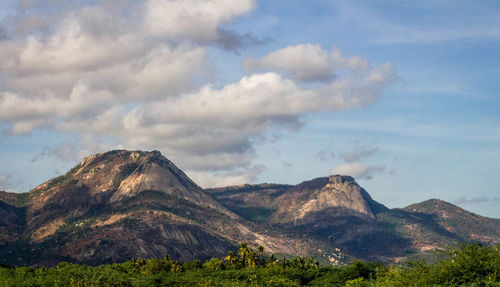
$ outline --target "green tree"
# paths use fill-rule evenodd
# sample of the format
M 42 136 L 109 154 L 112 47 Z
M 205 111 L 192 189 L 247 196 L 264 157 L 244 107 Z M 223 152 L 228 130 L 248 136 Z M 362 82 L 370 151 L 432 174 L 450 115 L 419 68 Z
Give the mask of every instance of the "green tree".
M 496 282 L 500 282 L 500 259 L 499 244 L 495 247 L 478 244 L 463 244 L 456 248 L 451 248 L 444 252 L 445 258 L 439 261 L 432 269 L 433 277 L 437 279 L 437 284 L 449 283 L 458 285 L 476 283 L 482 282 L 486 280 Z
M 257 259 L 257 255 L 255 251 L 249 247 L 247 243 L 242 243 L 238 249 L 238 253 L 241 261 L 245 267 L 256 267 Z
M 264 247 L 262 246 L 258 246 L 259 256 L 259 266 L 263 266 L 265 265 L 264 252 Z
M 234 252 L 233 251 L 229 251 L 227 256 L 224 259 L 228 265 L 234 267 L 232 268 L 236 268 L 238 263 L 238 259 Z
M 212 258 L 208 261 L 203 264 L 203 268 L 214 271 L 223 270 L 224 268 L 224 262 L 218 258 L 214 257 L 215 258 Z

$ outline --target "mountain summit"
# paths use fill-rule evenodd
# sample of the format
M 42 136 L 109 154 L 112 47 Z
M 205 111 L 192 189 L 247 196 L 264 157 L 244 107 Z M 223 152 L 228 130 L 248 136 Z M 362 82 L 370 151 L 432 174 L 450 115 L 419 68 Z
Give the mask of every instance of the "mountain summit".
M 317 221 L 319 217 L 326 217 L 346 214 L 375 219 L 377 212 L 388 209 L 386 207 L 374 201 L 367 192 L 358 185 L 352 177 L 348 176 L 334 175 L 327 178 L 318 178 L 314 180 L 304 182 L 292 188 L 277 199 L 279 207 L 273 218 L 273 222 L 277 222 L 284 223 L 293 221 L 295 225 L 300 224 L 306 224 Z
M 2 194 L 11 200 L 0 201 L 0 212 L 9 212 L 8 230 L 15 231 L 16 236 L 5 238 L 0 252 L 12 252 L 26 255 L 23 250 L 33 250 L 26 256 L 20 256 L 15 264 L 28 265 L 54 264 L 62 260 L 91 264 L 122 261 L 135 257 L 162 257 L 168 254 L 179 260 L 201 259 L 221 255 L 244 240 L 255 245 L 260 244 L 275 252 L 298 254 L 296 250 L 278 236 L 271 237 L 257 231 L 259 228 L 241 218 L 223 206 L 190 179 L 170 161 L 156 151 L 151 152 L 116 150 L 87 157 L 66 174 L 43 183 L 26 194 Z
M 500 237 L 500 220 L 481 217 L 439 200 L 431 200 L 402 209 L 389 209 L 376 201 L 349 176 L 335 175 L 313 179 L 296 185 L 262 184 L 237 186 L 204 190 L 158 151 L 151 152 L 117 150 L 89 156 L 65 174 L 45 182 L 27 193 L 14 193 L 0 192 L 0 263 L 13 265 L 52 266 L 61 261 L 94 264 L 125 261 L 134 258 L 162 257 L 168 254 L 178 260 L 206 259 L 216 256 L 222 256 L 242 242 L 248 242 L 250 246 L 263 245 L 267 252 L 314 257 L 324 263 L 338 263 L 353 257 L 371 260 L 394 262 L 411 256 L 418 257 L 430 251 L 463 241 L 497 242 Z

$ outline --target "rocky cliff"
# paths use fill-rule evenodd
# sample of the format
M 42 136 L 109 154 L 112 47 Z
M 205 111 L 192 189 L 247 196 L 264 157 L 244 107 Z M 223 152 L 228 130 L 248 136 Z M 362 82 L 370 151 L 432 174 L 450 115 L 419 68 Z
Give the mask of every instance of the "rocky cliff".
M 374 201 L 365 190 L 360 187 L 351 176 L 332 175 L 328 178 L 320 178 L 310 181 L 302 183 L 290 189 L 285 193 L 276 199 L 278 209 L 273 215 L 272 222 L 277 223 L 286 223 L 293 222 L 294 225 L 308 224 L 320 220 L 320 217 L 326 217 L 346 215 L 352 215 L 362 217 L 369 219 L 375 219 L 377 212 L 387 209 L 382 205 Z
M 300 254 L 294 242 L 277 235 L 270 235 L 254 224 L 243 219 L 223 206 L 190 179 L 170 161 L 157 152 L 127 151 L 120 150 L 94 155 L 86 158 L 67 173 L 38 186 L 26 194 L 15 194 L 3 193 L 0 203 L 0 214 L 5 222 L 0 228 L 0 255 L 5 262 L 11 264 L 12 253 L 16 254 L 15 264 L 26 265 L 51 265 L 63 260 L 92 264 L 123 261 L 135 257 L 162 257 L 168 254 L 179 260 L 202 259 L 222 255 L 241 242 L 246 241 L 253 245 L 261 245 L 274 252 Z M 9 259 L 1 255 L 6 252 L 11 254 Z M 24 202 L 20 202 L 19 198 L 24 198 Z
M 341 253 L 352 257 L 390 262 L 400 262 L 407 259 L 431 255 L 433 251 L 465 241 L 479 241 L 485 244 L 494 244 L 500 240 L 500 220 L 475 215 L 449 203 L 438 200 L 430 200 L 401 209 L 390 209 L 372 199 L 368 193 L 356 183 L 352 177 L 335 175 L 329 177 L 318 178 L 295 185 L 261 184 L 219 188 L 206 190 L 220 202 L 234 212 L 248 220 L 273 227 L 288 235 L 300 235 L 309 240 L 314 240 L 315 244 L 339 249 Z
M 167 254 L 178 260 L 205 259 L 215 256 L 222 256 L 242 242 L 247 242 L 252 246 L 263 245 L 267 252 L 314 257 L 324 263 L 341 263 L 353 258 L 394 262 L 418 257 L 451 244 L 473 240 L 487 244 L 500 242 L 500 220 L 481 217 L 440 200 L 431 200 L 399 209 L 389 209 L 377 202 L 349 176 L 334 175 L 311 180 L 295 185 L 266 184 L 246 185 L 203 190 L 169 160 L 156 151 L 151 152 L 118 150 L 89 156 L 66 174 L 43 183 L 27 193 L 14 193 L 0 192 L 0 263 L 15 265 L 51 266 L 63 261 L 93 264 L 124 261 L 133 258 L 163 257 Z

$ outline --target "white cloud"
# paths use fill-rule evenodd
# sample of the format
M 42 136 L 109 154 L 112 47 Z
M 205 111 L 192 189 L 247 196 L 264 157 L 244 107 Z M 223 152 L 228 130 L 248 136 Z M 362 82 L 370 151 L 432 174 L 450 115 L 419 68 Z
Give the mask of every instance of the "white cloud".
M 148 107 L 150 118 L 178 123 L 191 123 L 195 124 L 210 123 L 221 127 L 236 128 L 243 128 L 249 130 L 258 130 L 263 126 L 278 123 L 282 117 L 296 116 L 311 111 L 318 110 L 320 106 L 318 94 L 312 90 L 303 89 L 290 80 L 273 73 L 257 74 L 242 78 L 239 82 L 229 84 L 218 90 L 209 85 L 205 86 L 195 93 L 184 95 L 183 97 L 167 99 L 162 102 L 155 103 Z
M 118 2 L 114 10 L 115 1 L 103 1 L 94 5 L 77 3 L 55 13 L 56 7 L 44 10 L 35 3 L 26 2 L 6 38 L 0 40 L 0 122 L 9 127 L 11 134 L 25 134 L 42 127 L 75 135 L 78 141 L 46 149 L 40 156 L 53 156 L 69 159 L 113 148 L 141 149 L 146 150 L 158 149 L 182 168 L 191 172 L 209 185 L 216 183 L 203 176 L 204 172 L 214 172 L 218 183 L 253 180 L 258 173 L 251 162 L 255 157 L 254 145 L 261 140 L 270 128 L 295 129 L 301 126 L 304 114 L 347 109 L 368 105 L 377 99 L 382 89 L 394 79 L 394 73 L 390 63 L 372 68 L 368 61 L 359 57 L 344 58 L 339 50 L 325 51 L 321 46 L 306 43 L 281 49 L 260 60 L 252 60 L 255 69 L 264 71 L 250 74 L 220 88 L 214 87 L 209 76 L 211 68 L 206 45 L 219 44 L 230 48 L 244 40 L 248 42 L 257 41 L 251 34 L 236 35 L 224 26 L 238 16 L 251 10 L 255 5 L 255 1 L 151 1 L 144 3 L 132 1 Z M 33 9 L 44 13 L 42 19 L 27 19 Z M 313 85 L 302 85 L 309 81 L 319 81 Z
M 247 71 L 271 70 L 285 73 L 297 81 L 308 82 L 312 81 L 329 82 L 334 78 L 336 72 L 341 70 L 358 71 L 370 69 L 370 63 L 366 60 L 360 57 L 344 58 L 340 50 L 336 48 L 329 52 L 325 51 L 320 45 L 315 45 L 308 43 L 293 46 L 289 46 L 271 53 L 259 60 L 253 59 L 245 59 L 243 65 Z
M 329 108 L 340 110 L 344 110 L 362 106 L 366 106 L 375 102 L 378 98 L 380 92 L 385 86 L 396 78 L 393 67 L 389 62 L 380 66 L 371 69 L 362 74 L 358 74 L 333 81 L 330 83 L 317 87 L 318 91 L 325 97 L 332 95 L 338 95 L 334 98 L 330 98 Z
M 335 167 L 331 170 L 331 174 L 349 175 L 357 179 L 364 179 L 368 180 L 372 178 L 375 173 L 380 173 L 385 171 L 385 166 L 375 165 L 367 165 L 359 163 L 345 163 L 347 164 L 342 164 Z
M 109 113 L 109 117 L 93 119 L 88 121 L 67 121 L 58 125 L 60 129 L 69 131 L 76 130 L 89 131 L 105 136 L 118 137 L 126 147 L 159 149 L 177 159 L 188 169 L 201 170 L 225 170 L 250 166 L 251 162 L 254 157 L 253 145 L 255 140 L 261 137 L 271 127 L 294 128 L 300 121 L 300 117 L 307 113 L 343 109 L 342 103 L 347 96 L 342 90 L 326 94 L 313 89 L 305 89 L 275 73 L 266 73 L 244 77 L 238 82 L 226 85 L 220 89 L 215 89 L 210 85 L 205 86 L 196 92 L 177 97 L 159 100 L 144 104 L 128 112 L 115 110 Z
M 247 169 L 229 173 L 209 174 L 201 172 L 190 171 L 188 174 L 196 183 L 205 188 L 212 187 L 221 187 L 235 185 L 240 185 L 246 183 L 253 182 L 258 175 L 264 171 L 265 167 L 261 165 L 257 165 Z
M 149 0 L 146 5 L 146 10 L 145 21 L 148 32 L 158 37 L 167 36 L 173 36 L 190 38 L 199 41 L 215 41 L 218 37 L 218 28 L 220 25 L 230 21 L 237 16 L 250 11 L 256 5 L 256 1 L 250 0 L 241 0 L 237 1 L 227 0 L 212 0 L 208 1 L 200 0 Z
M 11 93 L 4 93 L 0 95 L 0 119 L 6 120 L 29 119 L 34 119 L 42 117 L 67 116 L 74 116 L 86 111 L 93 109 L 98 105 L 104 105 L 109 106 L 113 96 L 108 91 L 89 91 L 88 87 L 81 83 L 77 83 L 69 95 L 64 98 L 59 98 L 51 95 L 32 98 L 27 98 Z

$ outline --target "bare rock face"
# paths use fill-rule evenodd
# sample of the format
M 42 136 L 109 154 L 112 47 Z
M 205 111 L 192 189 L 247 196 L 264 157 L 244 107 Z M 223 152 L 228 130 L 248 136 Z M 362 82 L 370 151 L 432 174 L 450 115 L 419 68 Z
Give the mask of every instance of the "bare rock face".
M 389 209 L 373 200 L 367 192 L 356 183 L 352 177 L 347 176 L 333 175 L 303 182 L 297 185 L 262 184 L 226 187 L 206 190 L 220 202 L 242 217 L 260 224 L 279 228 L 282 234 L 298 234 L 311 241 L 320 249 L 335 248 L 343 254 L 367 260 L 378 260 L 388 262 L 400 262 L 408 257 L 413 258 L 431 255 L 427 258 L 434 258 L 433 251 L 463 241 L 475 240 L 487 244 L 500 242 L 500 219 L 485 218 L 466 211 L 440 200 L 432 200 L 409 206 L 403 209 Z M 328 259 L 332 258 L 330 252 Z
M 26 200 L 20 207 L 12 206 L 13 202 L 18 202 L 18 196 L 6 193 L 0 194 L 0 213 L 14 223 L 0 228 L 13 236 L 0 236 L 0 260 L 2 251 L 26 254 L 15 263 L 20 265 L 55 264 L 62 260 L 91 264 L 129 260 L 133 257 L 162 257 L 168 254 L 174 258 L 182 260 L 201 259 L 222 255 L 239 243 L 245 241 L 252 245 L 262 245 L 272 252 L 299 254 L 293 243 L 280 236 L 269 236 L 263 229 L 244 220 L 219 203 L 191 180 L 188 176 L 157 151 L 151 152 L 116 150 L 87 157 L 67 173 L 38 186 L 23 196 Z M 20 240 L 26 245 L 20 247 L 16 242 Z M 23 250 L 32 250 L 32 254 L 28 254 Z
M 317 221 L 322 217 L 334 215 L 352 215 L 372 219 L 376 219 L 376 213 L 381 209 L 387 209 L 382 205 L 375 202 L 355 181 L 351 176 L 332 175 L 328 178 L 320 178 L 300 184 L 290 189 L 276 200 L 278 210 L 273 216 L 273 222 L 280 223 L 292 222 L 296 225 L 308 224 Z
M 311 200 L 307 202 L 300 208 L 296 218 L 300 219 L 305 217 L 309 213 L 322 211 L 328 208 L 338 207 L 365 215 L 371 218 L 375 218 L 375 214 L 371 209 L 368 201 L 366 200 L 361 192 L 361 187 L 356 183 L 352 177 L 346 176 L 333 175 L 329 177 L 329 182 L 319 191 L 315 195 Z
M 349 176 L 334 175 L 318 178 L 295 185 L 264 184 L 246 185 L 204 190 L 158 151 L 151 152 L 116 150 L 87 157 L 66 174 L 43 183 L 27 193 L 0 192 L 0 263 L 13 265 L 52 266 L 61 261 L 96 264 L 125 261 L 134 258 L 162 257 L 168 254 L 178 260 L 206 259 L 216 256 L 220 257 L 243 241 L 254 247 L 262 244 L 267 252 L 322 258 L 330 262 L 336 252 L 363 259 L 393 262 L 411 254 L 419 254 L 464 240 L 478 240 L 482 242 L 500 242 L 500 220 L 481 217 L 440 200 L 431 200 L 399 209 L 388 209 L 377 202 Z
M 164 157 L 157 151 L 152 151 L 130 168 L 130 174 L 120 182 L 117 190 L 110 199 L 110 203 L 118 203 L 122 201 L 135 196 L 140 192 L 146 190 L 152 190 L 164 192 L 172 196 L 176 196 L 202 206 L 215 209 L 233 218 L 237 218 L 237 216 L 228 210 L 208 195 L 183 172 L 179 169 L 170 161 Z

